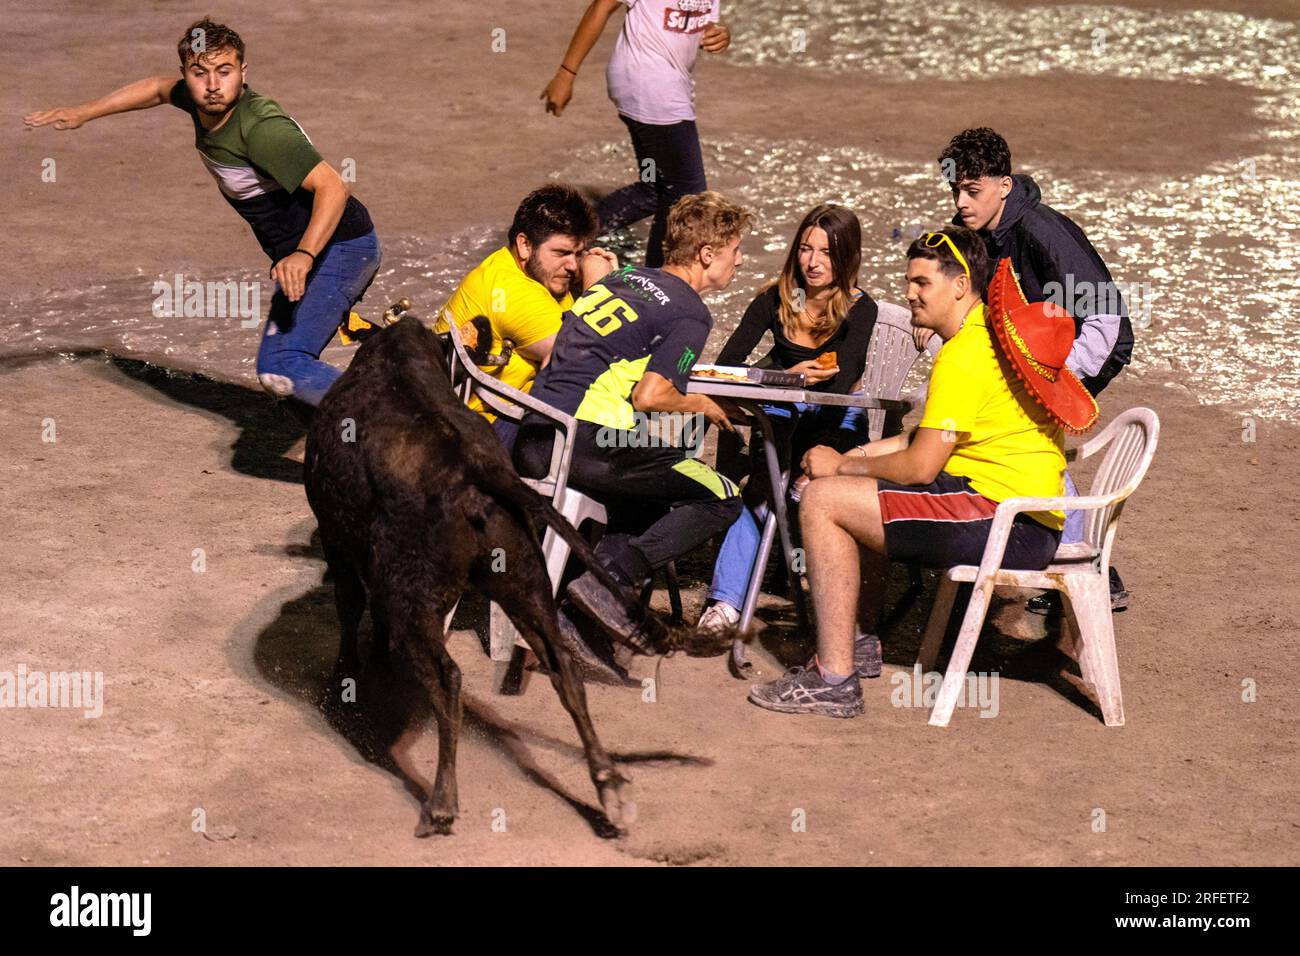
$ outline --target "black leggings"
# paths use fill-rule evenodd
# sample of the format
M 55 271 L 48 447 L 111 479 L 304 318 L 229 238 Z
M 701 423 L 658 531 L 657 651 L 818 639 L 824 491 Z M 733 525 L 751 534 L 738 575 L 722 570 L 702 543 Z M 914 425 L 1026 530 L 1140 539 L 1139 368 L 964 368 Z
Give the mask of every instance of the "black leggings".
M 742 505 L 736 485 L 696 458 L 689 457 L 683 447 L 635 447 L 635 433 L 603 429 L 591 423 L 579 422 L 568 484 L 604 504 L 610 513 L 610 531 L 630 531 L 630 557 L 616 561 L 629 580 L 640 580 L 650 572 L 697 548 L 718 533 L 725 531 L 739 516 Z M 514 461 L 522 477 L 539 478 L 549 469 L 554 431 L 549 425 L 523 425 L 515 445 Z

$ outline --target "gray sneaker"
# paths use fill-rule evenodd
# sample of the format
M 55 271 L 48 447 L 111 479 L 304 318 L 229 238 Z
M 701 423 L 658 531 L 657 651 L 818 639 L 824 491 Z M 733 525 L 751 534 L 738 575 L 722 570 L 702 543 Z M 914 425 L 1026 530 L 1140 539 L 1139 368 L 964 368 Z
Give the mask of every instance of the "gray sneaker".
M 881 676 L 883 663 L 881 642 L 879 636 L 859 633 L 855 636 L 854 653 L 854 662 L 857 675 L 861 678 L 875 678 Z
M 805 665 L 793 667 L 775 681 L 751 686 L 748 700 L 762 708 L 782 713 L 815 714 L 839 718 L 849 718 L 862 714 L 865 708 L 860 682 L 856 673 L 838 685 L 830 685 L 823 679 L 814 661 Z

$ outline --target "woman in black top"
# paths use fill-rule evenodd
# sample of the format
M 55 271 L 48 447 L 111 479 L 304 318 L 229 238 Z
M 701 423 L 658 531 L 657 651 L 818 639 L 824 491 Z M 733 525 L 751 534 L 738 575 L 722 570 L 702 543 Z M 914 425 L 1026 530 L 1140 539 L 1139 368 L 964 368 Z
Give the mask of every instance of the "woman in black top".
M 846 394 L 858 391 L 877 314 L 876 301 L 856 286 L 861 258 L 861 227 L 854 212 L 834 204 L 821 204 L 807 214 L 797 230 L 780 277 L 758 293 L 716 360 L 719 365 L 744 365 L 766 332 L 772 335 L 774 346 L 758 364 L 803 373 L 812 390 Z M 755 459 L 745 497 L 749 506 L 728 532 L 717 561 L 710 596 L 714 603 L 701 618 L 698 627 L 706 631 L 736 623 L 759 546 L 760 534 L 753 509 L 765 516 L 766 469 Z M 764 407 L 773 425 L 783 470 L 801 459 L 807 448 L 824 444 L 843 452 L 867 442 L 867 423 L 864 409 L 802 404 Z M 833 352 L 836 360 L 825 368 L 816 357 Z
M 810 390 L 848 394 L 857 390 L 865 369 L 866 352 L 876 320 L 877 303 L 860 289 L 852 289 L 848 313 L 835 330 L 819 340 L 805 327 L 796 332 L 794 341 L 785 333 L 780 314 L 781 293 L 779 281 L 763 289 L 749 305 L 739 326 L 723 347 L 716 360 L 717 365 L 736 366 L 745 365 L 764 334 L 771 332 L 774 345 L 757 364 L 805 373 Z M 836 354 L 838 364 L 827 370 L 815 365 L 815 357 L 828 352 Z M 808 311 L 825 306 L 810 296 L 805 299 Z

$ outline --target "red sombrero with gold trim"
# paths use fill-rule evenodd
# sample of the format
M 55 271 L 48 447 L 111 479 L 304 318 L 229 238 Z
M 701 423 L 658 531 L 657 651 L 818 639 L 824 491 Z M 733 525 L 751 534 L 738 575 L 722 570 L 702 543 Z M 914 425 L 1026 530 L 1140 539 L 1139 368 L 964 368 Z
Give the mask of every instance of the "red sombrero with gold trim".
M 1075 433 L 1087 432 L 1096 424 L 1100 412 L 1092 396 L 1065 364 L 1075 338 L 1074 320 L 1063 307 L 1049 302 L 1028 303 L 1015 275 L 1009 257 L 999 261 L 987 296 L 989 320 L 1003 353 L 1032 398 L 1066 429 Z

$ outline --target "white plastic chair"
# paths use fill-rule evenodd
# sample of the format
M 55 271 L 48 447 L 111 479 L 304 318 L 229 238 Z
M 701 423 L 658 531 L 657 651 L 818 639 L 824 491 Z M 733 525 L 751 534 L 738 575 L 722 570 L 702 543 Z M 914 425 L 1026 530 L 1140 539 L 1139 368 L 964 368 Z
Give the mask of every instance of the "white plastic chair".
M 452 382 L 456 382 L 458 371 L 465 373 L 464 381 L 458 386 L 462 399 L 467 402 L 474 395 L 496 415 L 518 421 L 531 410 L 553 421 L 557 426 L 548 474 L 539 479 L 521 479 L 540 494 L 550 498 L 556 510 L 578 529 L 588 520 L 604 525 L 607 521 L 606 509 L 598 502 L 567 485 L 577 425 L 574 418 L 482 371 L 469 356 L 455 323 L 448 322 L 453 349 L 450 364 Z M 493 602 L 489 614 L 489 646 L 491 660 L 498 662 L 509 662 L 528 648 L 502 610 Z M 569 544 L 549 527 L 544 537 L 542 547 L 553 595 L 557 590 L 571 551 Z
M 1066 455 L 1069 460 L 1082 459 L 1110 446 L 1086 497 L 1009 498 L 998 505 L 980 566 L 955 566 L 944 572 L 917 659 L 923 672 L 932 671 L 948 624 L 958 582 L 974 582 L 971 598 L 929 721 L 932 726 L 947 726 L 961 691 L 995 586 L 1052 589 L 1064 592 L 1065 616 L 1060 649 L 1078 662 L 1084 681 L 1092 687 L 1106 726 L 1123 726 L 1124 718 L 1109 593 L 1109 561 L 1124 503 L 1138 487 L 1150 466 L 1158 442 L 1159 420 L 1154 410 L 1139 407 L 1125 411 L 1098 435 Z M 1059 547 L 1052 564 L 1040 572 L 1000 569 L 1014 515 L 1023 511 L 1088 510 L 1083 541 Z
M 899 399 L 909 374 L 920 355 L 915 346 L 909 308 L 883 302 L 878 304 L 877 320 L 868 347 L 864 373 L 860 387 L 867 395 L 889 399 Z M 874 441 L 883 438 L 888 415 L 898 415 L 900 423 L 905 411 L 892 412 L 882 409 L 867 409 L 870 440 Z M 923 385 L 905 398 L 913 408 L 924 402 L 926 390 Z M 938 353 L 943 341 L 939 335 L 935 334 L 930 337 L 925 350 L 932 358 Z

